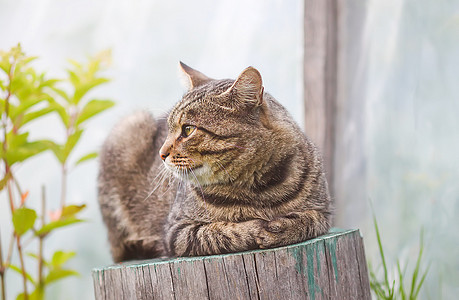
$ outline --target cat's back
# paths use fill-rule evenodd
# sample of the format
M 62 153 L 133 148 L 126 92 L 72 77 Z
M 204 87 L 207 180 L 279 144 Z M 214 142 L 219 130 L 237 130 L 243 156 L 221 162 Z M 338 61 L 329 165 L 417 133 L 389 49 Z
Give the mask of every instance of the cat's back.
M 162 228 L 169 210 L 171 200 L 175 193 L 173 184 L 166 181 L 160 185 L 162 165 L 158 152 L 167 134 L 167 126 L 164 119 L 155 119 L 149 112 L 141 111 L 132 114 L 124 118 L 118 123 L 114 127 L 103 144 L 100 155 L 100 163 L 98 183 L 98 197 L 103 219 L 107 227 L 114 258 L 118 257 L 122 260 L 126 259 L 126 248 L 132 247 L 133 241 L 140 241 L 146 237 L 151 238 L 162 232 Z M 133 253 L 138 250 L 132 249 Z M 152 192 L 156 187 L 157 191 Z M 162 238 L 158 236 L 158 241 Z

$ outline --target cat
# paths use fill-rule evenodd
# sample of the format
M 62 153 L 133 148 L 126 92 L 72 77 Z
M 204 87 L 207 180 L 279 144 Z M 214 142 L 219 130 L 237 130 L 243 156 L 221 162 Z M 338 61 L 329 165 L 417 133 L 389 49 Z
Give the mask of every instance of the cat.
M 107 227 L 113 260 L 117 262 L 134 259 L 186 256 L 200 256 L 277 247 L 304 241 L 329 232 L 331 221 L 331 202 L 321 157 L 317 149 L 301 130 L 283 106 L 264 90 L 260 73 L 253 67 L 246 68 L 236 80 L 215 80 L 180 62 L 181 69 L 189 80 L 190 88 L 165 118 L 155 120 L 149 112 L 138 112 L 129 116 L 116 125 L 102 146 L 98 184 L 99 201 L 103 219 Z

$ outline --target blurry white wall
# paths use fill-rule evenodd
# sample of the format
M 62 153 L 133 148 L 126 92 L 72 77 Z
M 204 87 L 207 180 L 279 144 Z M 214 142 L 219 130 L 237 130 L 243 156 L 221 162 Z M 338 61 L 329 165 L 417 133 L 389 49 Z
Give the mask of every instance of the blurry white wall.
M 341 89 L 349 106 L 339 113 L 343 115 L 338 132 L 337 156 L 342 152 L 341 165 L 337 165 L 335 177 L 340 184 L 335 195 L 340 204 L 336 212 L 337 225 L 345 227 L 360 227 L 364 235 L 367 257 L 376 266 L 380 262 L 370 206 L 372 202 L 379 225 L 388 262 L 391 268 L 390 281 L 399 279 L 396 273 L 396 258 L 403 265 L 408 262 L 408 271 L 414 269 L 421 229 L 425 232 L 425 243 L 423 264 L 430 267 L 420 299 L 455 299 L 459 293 L 459 192 L 459 1 L 398 0 L 372 1 L 348 0 L 339 2 L 346 7 L 347 19 L 344 30 L 347 34 L 342 50 L 347 54 L 341 76 L 345 84 Z
M 112 49 L 112 64 L 104 75 L 112 79 L 110 83 L 95 90 L 90 96 L 114 99 L 117 103 L 115 107 L 89 123 L 74 158 L 99 147 L 111 128 L 122 116 L 139 109 L 148 109 L 156 115 L 162 115 L 181 97 L 185 90 L 181 85 L 178 64 L 180 60 L 214 78 L 236 78 L 243 69 L 250 65 L 258 68 L 263 77 L 265 89 L 286 106 L 298 122 L 302 122 L 302 0 L 289 1 L 288 5 L 279 0 L 244 1 L 240 0 L 210 1 L 141 1 L 83 0 L 79 1 L 57 0 L 0 0 L 0 49 L 7 50 L 19 42 L 26 54 L 40 57 L 33 65 L 41 71 L 47 71 L 50 75 L 64 77 L 68 58 L 80 61 L 105 49 Z M 93 293 L 90 271 L 94 267 L 100 267 L 111 263 L 105 229 L 100 218 L 96 196 L 97 162 L 92 162 L 75 169 L 69 177 L 68 203 L 87 203 L 89 207 L 84 215 L 88 222 L 58 231 L 50 237 L 46 245 L 48 256 L 53 249 L 76 250 L 79 255 L 69 264 L 80 272 L 81 276 L 64 280 L 50 289 L 49 299 L 92 299 Z M 41 185 L 46 185 L 50 209 L 57 208 L 60 184 L 59 169 L 51 154 L 46 153 L 37 158 L 24 164 L 18 171 L 22 186 L 30 191 L 30 205 L 38 205 Z M 33 137 L 51 136 L 61 141 L 64 134 L 63 129 L 54 127 L 58 118 L 50 116 L 47 120 L 33 124 Z M 10 229 L 8 225 L 10 216 L 7 206 L 0 204 L 2 242 L 5 250 Z M 13 272 L 8 272 L 8 298 L 12 299 L 21 286 L 20 278 Z M 6 196 L 2 193 L 0 200 L 6 204 Z

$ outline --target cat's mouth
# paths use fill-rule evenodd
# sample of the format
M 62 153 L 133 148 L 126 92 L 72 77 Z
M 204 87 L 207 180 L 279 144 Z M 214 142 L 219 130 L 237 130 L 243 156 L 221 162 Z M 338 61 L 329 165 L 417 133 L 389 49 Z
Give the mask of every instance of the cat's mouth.
M 177 165 L 165 162 L 166 168 L 172 171 L 173 175 L 178 178 L 189 182 L 193 184 L 197 184 L 204 185 L 208 184 L 212 174 L 211 168 L 206 164 L 196 165 Z

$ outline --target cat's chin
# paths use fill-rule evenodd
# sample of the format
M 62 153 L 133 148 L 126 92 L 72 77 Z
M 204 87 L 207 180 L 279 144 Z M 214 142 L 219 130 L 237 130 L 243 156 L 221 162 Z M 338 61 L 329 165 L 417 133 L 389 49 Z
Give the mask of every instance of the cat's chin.
M 211 167 L 205 163 L 203 165 L 190 169 L 182 169 L 172 166 L 166 164 L 166 167 L 172 172 L 175 177 L 183 180 L 193 185 L 198 186 L 202 186 L 216 183 L 213 181 L 215 181 Z

